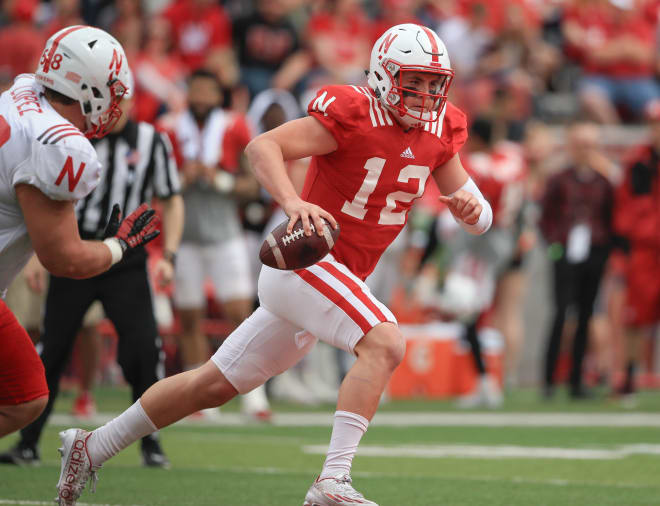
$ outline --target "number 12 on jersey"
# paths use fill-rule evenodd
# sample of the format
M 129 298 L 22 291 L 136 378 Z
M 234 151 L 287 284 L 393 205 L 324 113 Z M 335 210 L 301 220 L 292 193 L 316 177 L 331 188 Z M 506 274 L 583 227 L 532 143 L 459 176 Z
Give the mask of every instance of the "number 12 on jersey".
M 407 210 L 394 211 L 398 202 L 408 203 L 422 195 L 428 178 L 430 174 L 429 166 L 413 165 L 406 165 L 399 173 L 397 180 L 404 183 L 412 179 L 419 179 L 418 191 L 414 193 L 399 191 L 392 192 L 386 196 L 386 206 L 381 209 L 378 225 L 404 225 Z M 364 166 L 367 174 L 361 186 L 351 202 L 345 201 L 342 207 L 342 212 L 358 219 L 363 220 L 367 212 L 366 205 L 370 195 L 374 192 L 386 162 L 384 158 L 374 157 L 367 160 Z

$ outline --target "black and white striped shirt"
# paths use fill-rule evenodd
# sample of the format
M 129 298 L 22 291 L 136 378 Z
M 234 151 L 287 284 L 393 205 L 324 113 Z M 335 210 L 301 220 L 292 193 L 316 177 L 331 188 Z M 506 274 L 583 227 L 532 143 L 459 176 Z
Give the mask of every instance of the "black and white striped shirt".
M 112 208 L 116 202 L 121 206 L 122 216 L 126 216 L 144 202 L 149 203 L 153 197 L 166 199 L 180 192 L 180 185 L 175 161 L 171 144 L 167 135 L 156 131 L 152 124 L 129 121 L 121 133 L 108 135 L 102 139 L 92 141 L 102 166 L 101 179 L 97 187 L 88 196 L 77 203 L 76 210 L 81 237 L 88 239 L 101 239 Z

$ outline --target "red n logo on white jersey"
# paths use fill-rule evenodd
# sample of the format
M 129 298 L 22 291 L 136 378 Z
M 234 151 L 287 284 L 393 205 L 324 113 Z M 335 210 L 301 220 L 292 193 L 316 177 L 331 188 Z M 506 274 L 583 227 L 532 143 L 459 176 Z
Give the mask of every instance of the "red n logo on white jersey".
M 85 166 L 84 162 L 81 163 L 78 171 L 74 174 L 73 158 L 69 155 L 55 183 L 56 186 L 59 186 L 66 175 L 68 179 L 68 188 L 69 192 L 73 192 L 79 181 L 83 173 Z

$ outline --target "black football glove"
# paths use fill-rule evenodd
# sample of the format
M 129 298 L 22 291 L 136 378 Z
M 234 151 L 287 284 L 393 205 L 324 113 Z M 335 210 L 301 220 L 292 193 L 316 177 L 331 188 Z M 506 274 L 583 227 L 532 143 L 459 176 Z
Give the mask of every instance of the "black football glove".
M 116 235 L 119 229 L 121 222 L 121 212 L 119 204 L 114 203 L 110 217 L 107 224 L 102 237 L 104 239 L 112 237 Z
M 107 225 L 104 234 L 104 238 L 113 238 L 117 239 L 124 254 L 128 250 L 146 244 L 160 234 L 158 227 L 158 220 L 155 220 L 155 211 L 143 203 L 122 221 L 120 208 L 118 204 L 114 205 Z

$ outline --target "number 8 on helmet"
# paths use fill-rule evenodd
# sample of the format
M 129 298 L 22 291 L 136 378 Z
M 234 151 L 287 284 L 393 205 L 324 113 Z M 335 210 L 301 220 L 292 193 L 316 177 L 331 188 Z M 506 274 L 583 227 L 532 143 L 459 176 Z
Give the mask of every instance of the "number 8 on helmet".
M 47 42 L 35 74 L 37 79 L 42 85 L 79 102 L 83 114 L 86 120 L 85 135 L 89 138 L 101 138 L 110 131 L 121 115 L 119 104 L 122 98 L 130 94 L 129 88 L 132 84 L 129 73 L 128 61 L 121 45 L 116 39 L 101 29 L 88 26 L 79 25 L 65 28 L 52 35 Z

